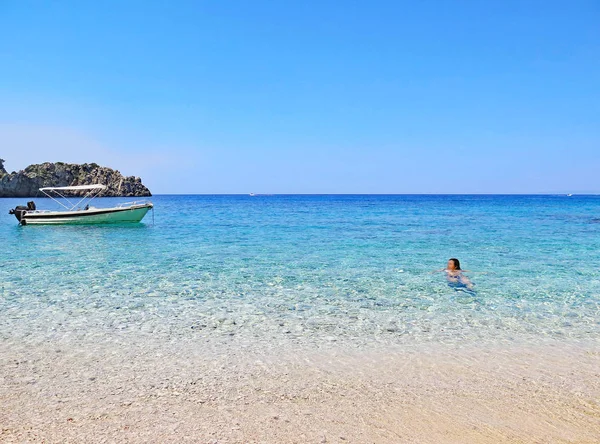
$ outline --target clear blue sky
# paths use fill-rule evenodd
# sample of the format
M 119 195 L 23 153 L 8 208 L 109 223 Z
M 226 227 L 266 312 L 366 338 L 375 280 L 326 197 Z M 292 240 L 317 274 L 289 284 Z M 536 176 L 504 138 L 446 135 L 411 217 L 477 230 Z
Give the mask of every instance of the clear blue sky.
M 596 1 L 260 1 L 50 1 L 0 0 L 0 157 L 6 158 L 8 170 L 43 161 L 96 161 L 143 178 L 154 193 L 511 193 L 600 191 L 600 3 Z

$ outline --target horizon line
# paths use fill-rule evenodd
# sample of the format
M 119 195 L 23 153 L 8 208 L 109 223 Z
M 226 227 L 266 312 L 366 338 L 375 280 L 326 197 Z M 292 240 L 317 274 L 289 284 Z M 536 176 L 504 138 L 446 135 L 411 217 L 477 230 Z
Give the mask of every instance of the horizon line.
M 600 191 L 596 192 L 576 192 L 572 193 L 562 192 L 544 192 L 522 193 L 430 193 L 340 193 L 153 193 L 152 196 L 191 196 L 195 195 L 216 196 L 243 196 L 254 197 L 285 196 L 473 196 L 477 195 L 482 196 L 573 196 L 595 196 L 600 195 Z

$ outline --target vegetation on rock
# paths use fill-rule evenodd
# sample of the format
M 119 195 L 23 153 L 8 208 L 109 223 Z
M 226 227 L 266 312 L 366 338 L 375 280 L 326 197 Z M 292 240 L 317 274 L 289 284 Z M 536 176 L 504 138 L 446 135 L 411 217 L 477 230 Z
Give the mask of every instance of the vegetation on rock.
M 3 164 L 4 160 L 0 158 L 0 197 L 34 197 L 39 195 L 39 188 L 46 187 L 55 187 L 100 184 L 104 184 L 108 187 L 101 195 L 106 197 L 117 196 L 151 196 L 149 189 L 143 185 L 141 179 L 133 176 L 125 177 L 118 171 L 94 163 L 86 164 L 70 164 L 61 162 L 51 163 L 34 164 L 18 172 L 8 173 L 4 168 Z M 79 192 L 74 194 L 83 194 Z

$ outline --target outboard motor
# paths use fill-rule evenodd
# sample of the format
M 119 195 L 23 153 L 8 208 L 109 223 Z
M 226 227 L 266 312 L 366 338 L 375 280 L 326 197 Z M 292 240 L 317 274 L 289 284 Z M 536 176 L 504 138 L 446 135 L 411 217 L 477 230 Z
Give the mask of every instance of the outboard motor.
M 21 222 L 24 215 L 27 211 L 32 210 L 30 209 L 28 204 L 28 206 L 18 206 L 13 209 L 9 210 L 9 214 L 14 214 L 18 221 Z M 35 203 L 33 206 L 35 207 Z

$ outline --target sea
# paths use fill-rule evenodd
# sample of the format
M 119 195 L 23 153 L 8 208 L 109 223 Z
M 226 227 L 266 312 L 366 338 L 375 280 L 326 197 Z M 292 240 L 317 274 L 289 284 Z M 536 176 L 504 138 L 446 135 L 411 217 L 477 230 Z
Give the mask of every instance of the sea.
M 393 344 L 400 346 L 533 343 L 549 340 L 598 341 L 600 337 L 600 196 L 528 195 L 153 195 L 154 210 L 139 224 L 84 226 L 20 226 L 8 210 L 31 199 L 0 199 L 0 340 L 33 345 L 66 340 L 92 344 L 96 341 L 124 342 L 133 337 L 166 343 L 184 340 L 191 346 L 203 347 L 215 341 L 228 341 L 250 349 L 303 346 L 320 348 L 336 343 L 359 348 Z M 445 268 L 450 257 L 459 258 L 474 286 L 474 291 L 449 285 L 443 273 L 433 271 Z M 110 206 L 128 199 L 97 198 L 95 206 Z M 51 208 L 49 199 L 37 198 L 37 208 Z

